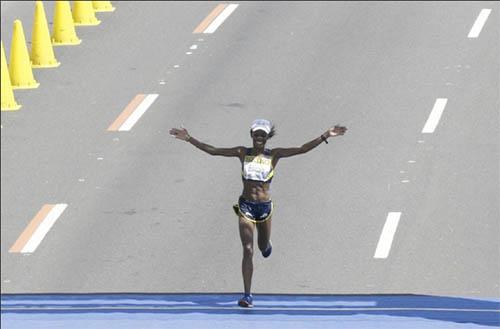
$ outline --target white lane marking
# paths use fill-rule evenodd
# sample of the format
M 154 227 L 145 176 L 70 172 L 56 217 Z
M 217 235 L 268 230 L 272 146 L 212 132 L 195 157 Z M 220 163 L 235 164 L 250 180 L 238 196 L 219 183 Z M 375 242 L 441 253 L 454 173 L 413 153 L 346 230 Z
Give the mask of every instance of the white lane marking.
M 479 35 L 491 11 L 491 9 L 482 9 L 474 23 L 468 35 L 468 38 L 477 38 Z
M 67 206 L 67 204 L 56 204 L 42 221 L 28 241 L 21 251 L 21 253 L 33 253 L 41 242 L 50 229 L 55 223 Z
M 148 94 L 145 98 L 139 105 L 136 109 L 127 119 L 121 126 L 118 131 L 129 131 L 135 124 L 140 118 L 148 109 L 151 105 L 156 99 L 159 95 L 157 94 Z
M 438 98 L 436 100 L 432 110 L 422 130 L 422 133 L 433 133 L 436 128 L 438 124 L 445 107 L 447 103 L 447 99 L 445 98 Z
M 389 212 L 381 234 L 374 256 L 374 258 L 387 258 L 389 254 L 394 236 L 401 216 L 401 212 Z
M 217 29 L 232 13 L 239 5 L 237 4 L 230 4 L 222 11 L 220 15 L 219 14 L 215 20 L 202 32 L 206 34 L 209 33 L 214 33 Z
M 193 45 L 188 49 L 194 50 L 198 48 L 199 47 L 195 44 Z

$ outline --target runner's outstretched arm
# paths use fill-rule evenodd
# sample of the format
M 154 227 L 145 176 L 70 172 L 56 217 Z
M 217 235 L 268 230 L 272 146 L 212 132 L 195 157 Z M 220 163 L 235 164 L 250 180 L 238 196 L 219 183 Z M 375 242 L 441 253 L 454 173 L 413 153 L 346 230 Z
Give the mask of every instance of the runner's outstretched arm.
M 245 153 L 245 148 L 241 146 L 237 147 L 229 148 L 219 148 L 199 141 L 193 137 L 189 135 L 186 129 L 182 127 L 181 129 L 175 128 L 170 129 L 170 134 L 174 137 L 185 141 L 193 145 L 199 149 L 211 155 L 218 156 L 237 157 L 242 158 Z
M 327 143 L 327 138 L 332 137 L 340 136 L 344 135 L 347 129 L 346 127 L 336 125 L 335 127 L 329 129 L 319 137 L 305 144 L 300 147 L 288 148 L 276 148 L 272 150 L 273 156 L 279 158 L 283 158 L 306 153 L 315 148 L 324 141 Z

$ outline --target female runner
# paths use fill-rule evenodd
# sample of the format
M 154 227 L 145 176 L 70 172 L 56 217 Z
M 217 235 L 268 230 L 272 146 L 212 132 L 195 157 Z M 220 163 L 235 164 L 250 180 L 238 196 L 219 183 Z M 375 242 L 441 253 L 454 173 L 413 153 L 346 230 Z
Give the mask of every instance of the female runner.
M 239 229 L 243 250 L 242 271 L 244 286 L 244 295 L 237 304 L 242 307 L 253 307 L 253 299 L 251 293 L 251 284 L 253 269 L 252 259 L 253 253 L 254 229 L 257 228 L 258 236 L 258 246 L 263 256 L 268 258 L 272 251 L 272 246 L 270 238 L 271 232 L 271 219 L 273 212 L 273 204 L 270 197 L 270 184 L 279 159 L 305 153 L 311 150 L 323 142 L 328 143 L 327 138 L 344 135 L 347 128 L 338 125 L 329 129 L 318 137 L 300 147 L 265 149 L 266 141 L 275 135 L 275 128 L 270 121 L 263 119 L 257 119 L 251 124 L 250 135 L 253 141 L 253 148 L 248 148 L 241 146 L 230 148 L 219 148 L 201 142 L 189 135 L 185 128 L 172 128 L 169 133 L 176 138 L 183 140 L 208 153 L 215 156 L 238 157 L 242 164 L 243 191 L 238 201 L 233 207 L 239 218 Z

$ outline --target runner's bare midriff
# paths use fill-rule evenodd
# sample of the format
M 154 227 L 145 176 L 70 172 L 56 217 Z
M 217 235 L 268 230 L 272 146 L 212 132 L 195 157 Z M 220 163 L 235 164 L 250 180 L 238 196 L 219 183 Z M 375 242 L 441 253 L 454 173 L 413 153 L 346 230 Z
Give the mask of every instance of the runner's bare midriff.
M 263 202 L 270 201 L 270 192 L 269 194 L 270 187 L 270 183 L 255 181 L 243 181 L 243 189 L 242 196 L 245 200 L 259 202 Z

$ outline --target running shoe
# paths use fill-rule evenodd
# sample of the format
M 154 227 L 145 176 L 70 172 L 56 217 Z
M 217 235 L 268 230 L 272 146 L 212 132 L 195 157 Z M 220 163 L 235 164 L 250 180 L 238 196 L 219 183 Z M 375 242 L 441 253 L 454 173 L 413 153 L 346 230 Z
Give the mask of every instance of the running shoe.
M 251 294 L 247 295 L 246 293 L 239 301 L 238 304 L 240 307 L 251 308 L 253 307 L 253 298 Z
M 263 252 L 262 250 L 262 254 L 265 259 L 266 258 L 270 256 L 272 252 L 272 244 L 270 239 L 267 247 Z

